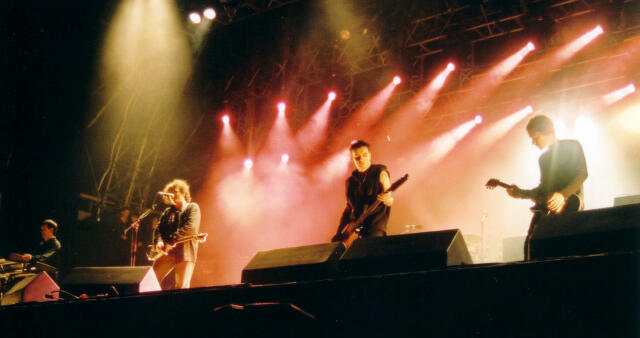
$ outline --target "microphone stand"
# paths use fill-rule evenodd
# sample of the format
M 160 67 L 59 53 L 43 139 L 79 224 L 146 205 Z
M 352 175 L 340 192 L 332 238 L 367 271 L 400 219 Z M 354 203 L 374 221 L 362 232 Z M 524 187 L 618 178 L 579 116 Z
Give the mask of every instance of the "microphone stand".
M 134 231 L 131 237 L 130 252 L 130 266 L 135 266 L 137 250 L 138 234 L 140 222 L 143 220 L 155 210 L 156 205 L 154 204 L 152 208 L 148 209 L 140 215 L 140 217 L 128 227 L 124 230 L 124 234 L 126 237 L 127 232 L 133 229 Z

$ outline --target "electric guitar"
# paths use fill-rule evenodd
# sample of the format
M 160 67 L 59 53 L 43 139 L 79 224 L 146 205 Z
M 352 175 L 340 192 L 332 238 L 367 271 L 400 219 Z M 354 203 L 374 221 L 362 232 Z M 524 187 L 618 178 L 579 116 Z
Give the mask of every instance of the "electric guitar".
M 569 212 L 574 212 L 580 210 L 582 202 L 577 194 L 573 194 L 566 198 L 564 207 L 560 213 Z M 548 209 L 547 204 L 548 199 L 550 195 L 548 196 L 543 196 L 546 198 L 530 198 L 536 203 L 530 208 L 533 213 L 540 213 L 546 215 L 554 212 Z M 488 189 L 492 189 L 498 186 L 506 189 L 512 187 L 512 185 L 503 182 L 497 179 L 493 178 L 488 180 L 485 186 Z
M 200 244 L 206 241 L 208 233 L 200 233 L 196 235 L 187 236 L 176 241 L 170 244 L 165 245 L 164 249 L 160 249 L 153 245 L 149 247 L 151 247 L 148 253 L 146 254 L 149 261 L 154 261 L 163 256 L 167 255 L 177 245 L 181 243 L 193 240 L 197 240 Z
M 332 239 L 332 241 L 342 241 L 347 249 L 359 236 L 359 232 L 362 228 L 362 224 L 382 202 L 379 200 L 377 200 L 369 206 L 364 209 L 362 213 L 355 221 L 351 222 L 345 226 L 341 232 Z M 382 193 L 390 192 L 395 190 L 404 183 L 408 180 L 408 174 L 406 174 L 397 180 L 389 188 Z

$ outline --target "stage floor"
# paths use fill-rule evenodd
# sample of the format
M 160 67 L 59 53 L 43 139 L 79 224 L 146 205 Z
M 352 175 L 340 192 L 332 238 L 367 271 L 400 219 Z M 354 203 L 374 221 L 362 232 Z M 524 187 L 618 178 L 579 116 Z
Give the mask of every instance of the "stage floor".
M 109 337 L 118 336 L 136 337 L 217 336 L 274 337 L 501 337 L 640 337 L 639 285 L 640 253 L 629 252 L 511 263 L 471 265 L 430 271 L 267 285 L 253 285 L 243 284 L 158 292 L 125 297 L 104 297 L 43 303 L 22 304 L 0 307 L 2 337 L 41 337 L 51 330 L 57 336 Z

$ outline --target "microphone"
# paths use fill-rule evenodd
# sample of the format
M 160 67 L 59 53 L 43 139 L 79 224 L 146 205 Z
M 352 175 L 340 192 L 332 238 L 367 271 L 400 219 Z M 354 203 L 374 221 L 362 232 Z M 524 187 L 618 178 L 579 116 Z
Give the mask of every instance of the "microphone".
M 174 194 L 172 193 L 168 193 L 160 191 L 156 193 L 158 194 L 158 195 L 170 197 L 174 197 Z

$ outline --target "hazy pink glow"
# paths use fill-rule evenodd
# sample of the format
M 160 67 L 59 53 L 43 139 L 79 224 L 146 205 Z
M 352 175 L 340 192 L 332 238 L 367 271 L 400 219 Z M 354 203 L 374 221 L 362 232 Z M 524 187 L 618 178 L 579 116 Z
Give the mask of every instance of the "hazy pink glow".
M 490 149 L 493 145 L 504 137 L 508 133 L 519 123 L 525 119 L 528 116 L 534 112 L 534 108 L 530 105 L 495 122 L 479 131 L 474 146 L 476 152 L 482 153 Z
M 331 113 L 332 100 L 326 100 L 323 104 L 301 128 L 297 131 L 296 136 L 297 142 L 302 149 L 309 150 L 315 148 L 323 141 L 324 141 L 329 123 L 330 111 Z
M 529 43 L 521 48 L 516 52 L 497 64 L 481 75 L 465 84 L 463 89 L 455 93 L 449 104 L 440 106 L 438 112 L 449 112 L 464 111 L 479 106 L 489 99 L 490 97 L 503 82 L 506 77 L 518 66 L 531 51 Z
M 279 112 L 265 142 L 265 149 L 261 152 L 266 153 L 278 153 L 287 152 L 292 153 L 297 149 L 296 141 L 286 116 L 284 116 L 284 109 L 280 109 L 280 104 L 278 104 Z M 281 103 L 283 106 L 284 108 L 284 103 Z
M 485 83 L 486 83 L 492 86 L 496 86 L 502 82 L 506 76 L 514 70 L 518 64 L 520 64 L 523 60 L 530 52 L 534 50 L 533 44 L 530 42 L 517 52 L 506 59 L 496 66 L 493 67 L 489 72 Z
M 491 110 L 477 110 L 476 105 L 494 97 L 493 93 L 513 66 L 515 54 L 463 86 L 460 96 L 453 97 L 453 106 L 436 99 L 454 67 L 448 65 L 419 93 L 379 125 L 385 125 L 371 133 L 370 127 L 377 123 L 392 93 L 393 82 L 371 98 L 331 140 L 326 139 L 330 108 L 328 99 L 298 131 L 294 139 L 286 118 L 276 118 L 264 123 L 273 123 L 268 135 L 248 141 L 247 150 L 241 148 L 230 125 L 223 125 L 220 144 L 234 140 L 236 151 L 221 153 L 213 162 L 205 182 L 193 199 L 200 204 L 203 214 L 201 232 L 209 232 L 209 241 L 201 246 L 192 286 L 202 286 L 239 283 L 242 269 L 258 251 L 328 242 L 335 231 L 345 203 L 345 180 L 353 169 L 348 148 L 349 141 L 361 137 L 372 144 L 372 162 L 387 164 L 392 181 L 405 173 L 410 173 L 410 180 L 393 194 L 395 200 L 387 230 L 390 235 L 405 232 L 409 225 L 420 225 L 415 231 L 430 231 L 449 228 L 461 228 L 464 234 L 480 234 L 483 227 L 488 249 L 493 250 L 492 257 L 501 257 L 501 242 L 504 237 L 525 235 L 529 225 L 531 201 L 510 198 L 503 190 L 485 190 L 484 184 L 488 178 L 496 177 L 528 189 L 539 183 L 537 163 L 539 152 L 530 142 L 523 124 L 534 111 L 533 107 L 514 106 L 505 110 L 507 117 L 495 116 Z M 421 122 L 426 113 L 450 113 L 458 109 L 470 112 L 482 111 L 486 121 L 477 129 L 474 118 L 434 138 L 410 140 L 405 136 L 412 133 L 418 135 L 430 129 Z M 560 60 L 558 49 L 524 72 L 523 88 L 532 89 L 556 70 L 566 59 Z M 624 62 L 596 65 L 621 74 L 633 70 L 632 65 L 639 62 L 640 38 L 620 44 L 616 51 L 624 54 Z M 326 157 L 306 162 L 300 160 L 300 149 L 310 145 L 322 145 L 323 141 L 333 146 Z M 243 162 L 248 153 L 255 163 L 250 170 L 243 168 Z M 601 181 L 589 165 L 590 177 L 587 185 Z M 531 91 L 521 90 L 518 95 L 530 95 Z M 585 186 L 597 192 L 599 186 Z M 285 153 L 290 158 L 283 163 Z M 588 161 L 595 157 L 589 152 Z M 585 141 L 585 152 L 590 151 Z
M 412 130 L 416 123 L 416 120 L 425 115 L 430 110 L 434 103 L 447 78 L 456 67 L 450 62 L 432 81 L 398 109 L 394 111 L 390 118 L 386 119 L 382 125 L 385 128 L 376 131 L 376 141 L 380 142 L 384 139 L 391 139 L 401 141 L 409 134 L 406 130 Z
M 224 114 L 221 119 L 223 123 L 223 128 L 219 140 L 219 146 L 223 153 L 231 153 L 236 152 L 240 150 L 240 142 L 237 136 L 232 129 L 230 122 L 230 118 L 228 114 Z
M 451 130 L 440 135 L 434 139 L 412 150 L 408 157 L 413 169 L 415 170 L 419 168 L 419 172 L 425 170 L 442 159 L 450 153 L 455 147 L 477 124 L 474 118 L 456 127 Z
M 630 84 L 624 87 L 607 94 L 603 96 L 605 103 L 609 105 L 621 100 L 627 96 L 635 92 L 636 88 L 634 84 L 630 82 Z
M 371 127 L 375 125 L 381 118 L 387 106 L 396 86 L 392 81 L 384 88 L 373 97 L 366 102 L 362 107 L 355 111 L 345 124 L 340 129 L 340 130 L 330 142 L 329 149 L 340 149 L 351 140 L 356 139 L 361 139 L 365 138 L 369 135 Z
M 587 45 L 604 32 L 601 26 L 598 25 L 594 28 L 562 48 L 558 53 L 559 58 L 563 60 L 567 60 L 574 56 L 575 54 Z

